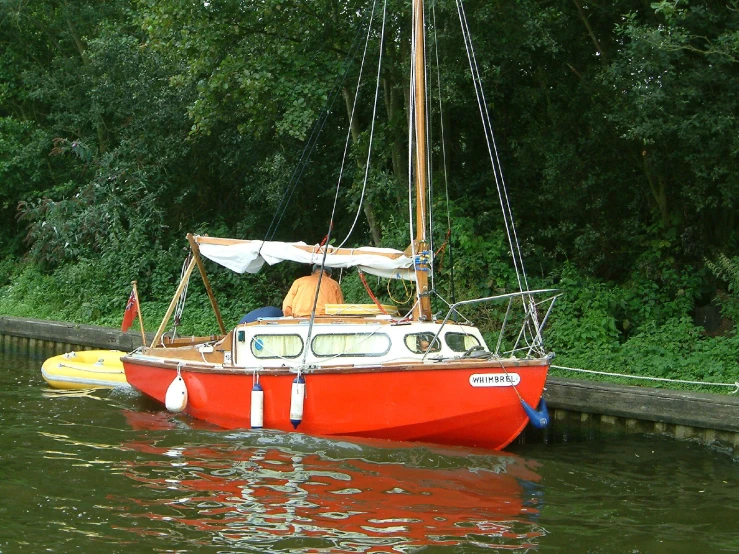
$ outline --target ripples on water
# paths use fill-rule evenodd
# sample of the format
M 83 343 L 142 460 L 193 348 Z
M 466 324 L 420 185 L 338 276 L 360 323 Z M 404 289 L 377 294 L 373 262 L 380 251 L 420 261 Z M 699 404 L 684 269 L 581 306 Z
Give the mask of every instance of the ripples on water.
M 211 436 L 208 444 L 170 444 L 166 441 L 134 441 L 125 447 L 155 457 L 146 463 L 135 463 L 125 469 L 125 475 L 141 486 L 155 491 L 153 499 L 137 498 L 135 507 L 146 510 L 141 515 L 153 522 L 164 532 L 174 524 L 202 534 L 203 541 L 245 551 L 308 549 L 312 551 L 340 550 L 345 552 L 384 551 L 408 552 L 426 544 L 452 545 L 479 540 L 482 544 L 515 547 L 528 546 L 541 532 L 536 521 L 536 487 L 531 480 L 539 477 L 527 470 L 521 458 L 509 456 L 472 456 L 423 448 L 391 448 L 324 440 L 296 434 L 267 432 Z
M 135 393 L 50 391 L 39 375 L 41 359 L 0 352 L 0 385 L 4 399 L 0 407 L 0 553 L 49 551 L 54 552 L 314 552 L 665 552 L 739 551 L 737 465 L 729 457 L 699 446 L 662 439 L 641 437 L 599 442 L 517 446 L 512 454 L 368 441 L 339 441 L 271 431 L 227 432 L 158 411 Z

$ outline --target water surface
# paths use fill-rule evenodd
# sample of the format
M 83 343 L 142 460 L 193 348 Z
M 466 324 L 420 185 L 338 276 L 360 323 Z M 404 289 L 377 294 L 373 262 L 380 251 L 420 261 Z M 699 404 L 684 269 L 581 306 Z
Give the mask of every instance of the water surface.
M 137 394 L 120 391 L 71 392 L 49 390 L 40 375 L 40 365 L 49 353 L 26 352 L 6 345 L 0 353 L 0 477 L 0 553 L 27 552 L 554 552 L 624 553 L 739 552 L 739 463 L 723 452 L 699 445 L 656 436 L 598 437 L 585 441 L 516 445 L 503 453 L 370 441 L 340 441 L 272 431 L 225 431 L 161 411 Z

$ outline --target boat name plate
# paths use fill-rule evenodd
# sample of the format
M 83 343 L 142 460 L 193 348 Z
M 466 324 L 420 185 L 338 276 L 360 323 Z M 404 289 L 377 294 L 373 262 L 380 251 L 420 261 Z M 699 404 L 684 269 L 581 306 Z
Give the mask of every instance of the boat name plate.
M 515 386 L 520 383 L 520 375 L 516 373 L 495 373 L 473 374 L 469 377 L 469 382 L 472 387 L 494 387 Z

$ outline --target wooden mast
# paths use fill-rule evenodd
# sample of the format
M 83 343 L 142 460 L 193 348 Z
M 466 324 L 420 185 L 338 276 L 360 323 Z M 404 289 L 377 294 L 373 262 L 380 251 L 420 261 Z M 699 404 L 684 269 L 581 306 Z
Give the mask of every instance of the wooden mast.
M 420 301 L 414 308 L 414 319 L 430 321 L 432 317 L 428 288 L 430 265 L 429 243 L 426 234 L 427 217 L 426 210 L 427 163 L 426 142 L 426 121 L 425 60 L 425 32 L 423 0 L 413 0 L 413 21 L 415 49 L 414 65 L 415 135 L 415 153 L 416 221 L 415 254 L 416 255 L 415 270 Z

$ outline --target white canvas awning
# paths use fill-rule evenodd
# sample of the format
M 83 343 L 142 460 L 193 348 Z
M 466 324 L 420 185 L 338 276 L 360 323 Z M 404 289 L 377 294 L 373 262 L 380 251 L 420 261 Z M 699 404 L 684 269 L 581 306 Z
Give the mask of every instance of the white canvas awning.
M 262 241 L 227 239 L 212 237 L 195 236 L 195 240 L 203 256 L 238 273 L 257 273 L 265 263 L 273 265 L 283 261 L 291 261 L 307 264 L 320 264 L 323 260 L 325 247 L 298 242 L 290 243 L 274 241 Z M 329 246 L 325 261 L 326 266 L 332 268 L 343 268 L 356 267 L 369 274 L 387 278 L 415 280 L 412 258 L 397 250 L 385 248 L 364 247 L 358 248 L 335 248 Z

